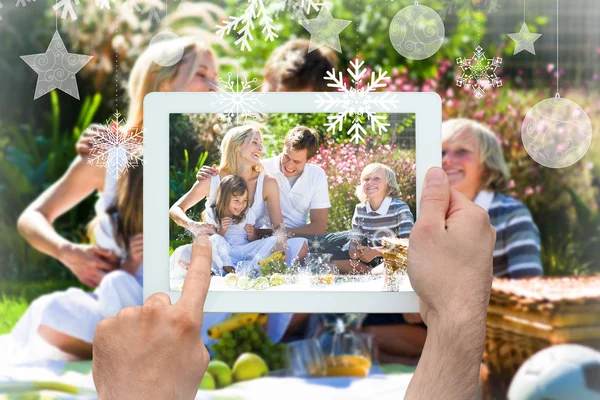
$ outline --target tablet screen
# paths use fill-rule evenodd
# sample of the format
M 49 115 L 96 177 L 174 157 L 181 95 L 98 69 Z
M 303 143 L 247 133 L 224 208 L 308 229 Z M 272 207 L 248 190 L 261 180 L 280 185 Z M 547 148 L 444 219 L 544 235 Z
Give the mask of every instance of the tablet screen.
M 189 267 L 193 238 L 199 234 L 209 234 L 213 253 L 210 291 L 397 291 L 405 282 L 408 237 L 416 216 L 416 156 L 415 147 L 416 115 L 404 113 L 378 113 L 389 125 L 382 135 L 355 131 L 349 122 L 333 133 L 326 128 L 336 114 L 318 113 L 272 113 L 239 117 L 220 114 L 199 113 L 195 114 L 169 114 L 169 215 L 170 291 L 180 291 Z

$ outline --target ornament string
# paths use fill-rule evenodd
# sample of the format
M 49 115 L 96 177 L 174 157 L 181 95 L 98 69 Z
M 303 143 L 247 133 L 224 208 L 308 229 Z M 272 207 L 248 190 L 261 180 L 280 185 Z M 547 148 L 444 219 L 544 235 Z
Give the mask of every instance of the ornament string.
M 556 40 L 557 46 L 556 53 L 557 51 L 556 70 L 556 82 L 557 88 L 556 93 L 556 97 L 559 97 L 559 81 L 560 77 L 559 64 L 559 0 L 557 0 L 556 4 L 557 8 L 556 25 Z

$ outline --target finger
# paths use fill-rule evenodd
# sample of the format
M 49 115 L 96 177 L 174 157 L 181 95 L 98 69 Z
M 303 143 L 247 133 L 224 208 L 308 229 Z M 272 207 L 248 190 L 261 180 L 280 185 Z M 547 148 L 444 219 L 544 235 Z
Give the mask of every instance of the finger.
M 461 193 L 453 189 L 452 189 L 450 194 L 449 207 L 447 215 L 449 219 L 454 213 L 459 211 L 473 207 L 473 203 L 465 196 Z
M 149 309 L 153 309 L 158 308 L 170 306 L 171 304 L 170 296 L 165 293 L 155 293 L 149 297 L 144 303 L 143 308 Z
M 427 173 L 424 186 L 421 197 L 420 206 L 420 214 L 415 225 L 424 225 L 439 230 L 445 229 L 446 218 L 448 211 L 450 196 L 450 188 L 447 176 L 444 170 L 438 167 L 432 167 Z
M 198 324 L 202 324 L 203 314 L 203 309 L 210 283 L 210 277 L 212 257 L 212 250 L 210 242 L 207 237 L 198 237 L 193 241 L 190 266 L 185 279 L 181 295 L 177 305 L 186 309 Z

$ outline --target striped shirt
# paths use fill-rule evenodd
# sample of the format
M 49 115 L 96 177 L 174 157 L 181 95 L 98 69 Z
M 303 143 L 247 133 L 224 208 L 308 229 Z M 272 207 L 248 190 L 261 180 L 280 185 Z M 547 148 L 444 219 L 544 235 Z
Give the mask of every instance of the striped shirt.
M 401 200 L 396 198 L 386 197 L 380 206 L 377 210 L 373 210 L 368 201 L 357 205 L 352 220 L 352 227 L 353 231 L 358 232 L 368 239 L 371 246 L 381 246 L 381 239 L 384 237 L 389 237 L 391 232 L 395 236 L 401 238 L 407 238 L 414 224 L 414 218 L 407 204 Z
M 499 277 L 519 278 L 544 275 L 541 263 L 541 248 L 539 231 L 527 207 L 519 201 L 507 195 L 497 192 L 481 192 L 474 201 L 487 210 L 490 217 L 490 223 L 495 228 L 497 236 L 493 256 L 493 270 L 494 276 Z M 488 195 L 491 200 L 484 204 L 478 200 Z

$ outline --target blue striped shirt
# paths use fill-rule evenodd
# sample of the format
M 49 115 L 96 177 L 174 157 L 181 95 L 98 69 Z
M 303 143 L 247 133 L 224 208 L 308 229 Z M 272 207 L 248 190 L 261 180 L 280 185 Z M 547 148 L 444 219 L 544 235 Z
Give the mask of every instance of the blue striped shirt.
M 502 193 L 496 192 L 488 209 L 491 225 L 495 228 L 497 235 L 493 256 L 493 270 L 494 276 L 499 277 L 519 278 L 543 275 L 541 256 L 540 233 L 527 207 L 519 201 Z
M 368 239 L 372 246 L 381 246 L 381 238 L 388 236 L 393 236 L 401 238 L 408 238 L 414 224 L 414 218 L 407 204 L 401 200 L 397 198 L 386 197 L 380 206 L 377 210 L 372 210 L 368 201 L 357 204 L 355 210 L 352 220 L 352 229 L 362 234 Z

